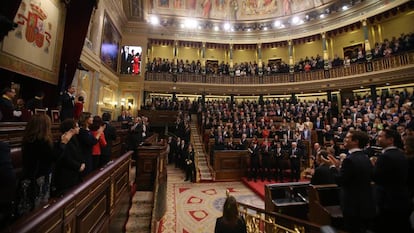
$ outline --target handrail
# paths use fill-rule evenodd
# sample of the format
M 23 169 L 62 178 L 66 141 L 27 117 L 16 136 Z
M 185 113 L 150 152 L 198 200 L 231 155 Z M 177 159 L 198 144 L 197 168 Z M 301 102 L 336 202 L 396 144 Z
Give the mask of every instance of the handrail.
M 207 75 L 188 73 L 179 73 L 175 74 L 169 73 L 165 73 L 147 72 L 145 75 L 145 81 L 188 83 L 221 84 L 249 85 L 254 84 L 272 84 L 277 85 L 281 83 L 304 82 L 319 80 L 340 78 L 349 76 L 366 74 L 378 71 L 388 70 L 414 64 L 414 51 L 410 51 L 394 55 L 387 58 L 374 59 L 369 63 L 354 63 L 349 66 L 334 67 L 328 70 L 316 70 L 308 72 L 281 73 L 261 76 L 258 75 L 230 77 L 230 75 L 206 74 Z M 371 70 L 366 69 L 368 65 L 373 65 Z
M 273 212 L 269 212 L 262 209 L 244 203 L 238 202 L 239 209 L 239 213 L 243 216 L 246 221 L 247 231 L 248 233 L 263 232 L 277 232 L 281 231 L 289 233 L 320 233 L 321 226 L 301 219 L 296 218 L 283 214 Z

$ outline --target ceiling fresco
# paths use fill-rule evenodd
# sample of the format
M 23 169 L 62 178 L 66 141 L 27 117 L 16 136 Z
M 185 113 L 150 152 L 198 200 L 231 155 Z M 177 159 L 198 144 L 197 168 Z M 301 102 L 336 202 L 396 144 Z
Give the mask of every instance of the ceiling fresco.
M 151 3 L 149 13 L 154 14 L 198 18 L 216 20 L 253 20 L 264 19 L 287 16 L 301 12 L 302 12 L 334 2 L 333 0 L 151 0 Z

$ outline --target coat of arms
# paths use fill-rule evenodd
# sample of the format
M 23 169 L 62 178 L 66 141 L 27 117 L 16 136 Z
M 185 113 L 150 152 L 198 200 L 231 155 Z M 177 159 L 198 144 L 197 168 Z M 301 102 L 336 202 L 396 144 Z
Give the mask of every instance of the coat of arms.
M 40 2 L 30 1 L 29 5 L 30 9 L 27 9 L 27 4 L 23 1 L 20 6 L 19 11 L 17 15 L 17 22 L 19 26 L 16 30 L 16 37 L 22 39 L 24 29 L 24 33 L 26 41 L 40 48 L 44 47 L 44 52 L 48 54 L 51 39 L 51 35 L 50 33 L 52 26 L 51 22 L 47 22 L 48 15 L 45 12 L 40 5 Z

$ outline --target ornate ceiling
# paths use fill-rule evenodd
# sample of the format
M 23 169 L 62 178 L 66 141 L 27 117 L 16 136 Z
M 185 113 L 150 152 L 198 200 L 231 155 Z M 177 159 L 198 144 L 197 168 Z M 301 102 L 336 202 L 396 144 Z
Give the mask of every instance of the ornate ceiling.
M 151 38 L 196 41 L 203 41 L 215 43 L 256 43 L 260 42 L 265 43 L 280 41 L 310 36 L 353 24 L 408 2 L 410 0 L 390 0 L 386 1 L 370 0 L 276 0 L 147 0 L 124 0 L 124 8 L 128 21 L 127 25 L 123 28 L 125 33 L 138 34 L 144 33 Z M 159 20 L 157 25 L 151 24 L 151 19 L 155 17 Z

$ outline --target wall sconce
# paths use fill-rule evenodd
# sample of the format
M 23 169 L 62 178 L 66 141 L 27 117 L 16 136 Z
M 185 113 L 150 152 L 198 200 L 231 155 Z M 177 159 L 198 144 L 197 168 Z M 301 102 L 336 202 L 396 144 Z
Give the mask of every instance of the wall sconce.
M 118 102 L 113 102 L 114 108 L 117 108 L 118 104 Z
M 123 111 L 125 104 L 125 98 L 122 98 L 121 101 L 121 110 Z
M 133 101 L 135 101 L 133 99 L 129 99 L 127 100 L 128 106 L 128 110 L 130 110 L 131 109 L 133 105 Z

